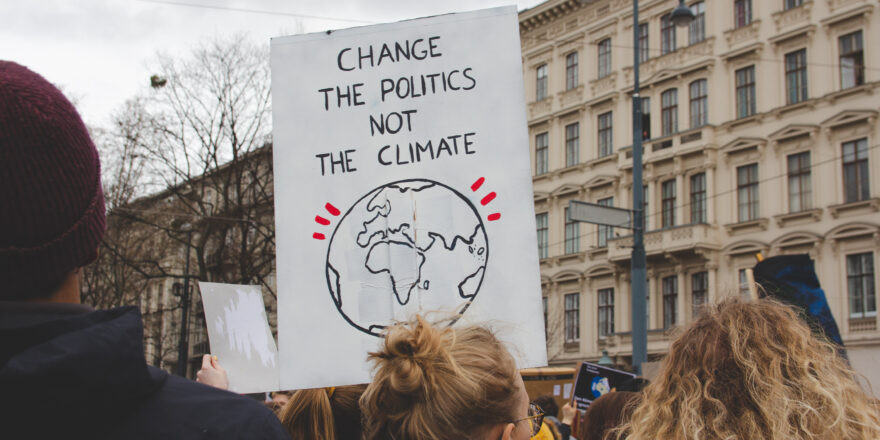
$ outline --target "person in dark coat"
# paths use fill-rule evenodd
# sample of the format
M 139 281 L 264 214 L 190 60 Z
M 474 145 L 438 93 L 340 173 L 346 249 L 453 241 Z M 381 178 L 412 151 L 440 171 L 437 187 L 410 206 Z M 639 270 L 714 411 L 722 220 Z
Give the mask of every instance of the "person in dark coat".
M 79 115 L 62 93 L 39 75 L 16 63 L 0 60 L 0 439 L 82 438 L 266 439 L 288 438 L 276 417 L 259 402 L 168 374 L 146 364 L 143 352 L 143 328 L 139 310 L 133 307 L 96 311 L 80 303 L 79 269 L 94 260 L 106 225 L 98 154 Z

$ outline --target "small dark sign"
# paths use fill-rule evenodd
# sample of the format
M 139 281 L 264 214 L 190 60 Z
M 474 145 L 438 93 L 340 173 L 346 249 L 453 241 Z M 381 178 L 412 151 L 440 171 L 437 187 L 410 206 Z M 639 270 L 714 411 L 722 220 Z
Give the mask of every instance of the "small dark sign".
M 586 410 L 595 399 L 615 389 L 625 382 L 637 376 L 631 373 L 601 366 L 583 361 L 575 382 L 573 399 L 576 403 L 579 410 Z

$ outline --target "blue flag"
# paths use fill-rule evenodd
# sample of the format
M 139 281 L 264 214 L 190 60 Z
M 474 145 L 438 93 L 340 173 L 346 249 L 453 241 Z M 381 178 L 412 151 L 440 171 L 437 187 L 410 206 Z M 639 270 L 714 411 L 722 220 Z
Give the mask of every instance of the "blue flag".
M 838 327 L 829 307 L 826 297 L 814 270 L 814 264 L 807 254 L 798 255 L 783 255 L 768 258 L 758 263 L 754 268 L 755 282 L 763 287 L 762 297 L 769 296 L 787 304 L 794 306 L 802 310 L 808 323 L 819 336 L 824 337 L 838 345 L 841 356 L 846 357 L 844 346 Z

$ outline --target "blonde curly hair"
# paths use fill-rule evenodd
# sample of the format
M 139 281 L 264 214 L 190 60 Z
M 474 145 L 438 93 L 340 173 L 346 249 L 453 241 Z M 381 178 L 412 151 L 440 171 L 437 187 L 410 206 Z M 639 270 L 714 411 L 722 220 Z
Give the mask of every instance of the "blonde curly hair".
M 855 373 L 837 353 L 834 345 L 827 341 L 817 339 L 792 308 L 769 300 L 747 302 L 737 299 L 728 299 L 709 310 L 681 334 L 673 343 L 656 380 L 646 388 L 644 398 L 627 423 L 616 429 L 612 438 L 632 440 L 737 439 L 835 439 L 880 439 L 880 407 L 861 388 L 855 380 Z

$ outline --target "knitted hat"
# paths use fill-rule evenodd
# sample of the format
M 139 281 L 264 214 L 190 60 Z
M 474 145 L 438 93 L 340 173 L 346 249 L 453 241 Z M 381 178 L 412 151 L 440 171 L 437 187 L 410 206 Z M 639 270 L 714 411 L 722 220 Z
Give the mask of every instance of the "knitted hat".
M 77 111 L 58 89 L 39 75 L 18 64 L 0 60 L 0 300 L 14 300 L 48 296 L 69 272 L 94 260 L 105 229 L 105 209 L 100 177 L 100 164 L 97 151 Z

